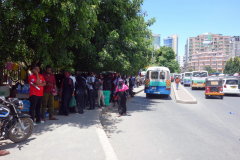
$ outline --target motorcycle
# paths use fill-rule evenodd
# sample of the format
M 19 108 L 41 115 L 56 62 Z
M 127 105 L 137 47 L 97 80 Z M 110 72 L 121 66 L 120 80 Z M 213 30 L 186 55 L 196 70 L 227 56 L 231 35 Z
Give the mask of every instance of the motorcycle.
M 32 120 L 29 115 L 23 114 L 22 115 L 20 110 L 23 108 L 23 102 L 21 101 L 16 98 L 10 98 L 6 101 L 4 96 L 0 96 L 0 103 L 2 106 L 0 105 L 0 127 L 1 125 L 0 135 L 1 139 L 9 139 L 14 142 L 17 143 L 22 142 L 26 140 L 30 137 L 33 132 L 34 128 L 34 124 Z

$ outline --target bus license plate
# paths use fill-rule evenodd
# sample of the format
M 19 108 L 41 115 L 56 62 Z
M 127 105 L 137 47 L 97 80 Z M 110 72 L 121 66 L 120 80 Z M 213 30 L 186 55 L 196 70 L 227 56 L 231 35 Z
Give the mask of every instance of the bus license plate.
M 152 87 L 152 89 L 156 89 L 156 87 Z

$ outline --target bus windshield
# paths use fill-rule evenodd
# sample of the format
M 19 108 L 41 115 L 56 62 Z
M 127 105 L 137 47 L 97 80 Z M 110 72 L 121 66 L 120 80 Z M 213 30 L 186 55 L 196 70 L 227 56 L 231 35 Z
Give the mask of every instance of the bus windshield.
M 207 72 L 193 72 L 193 77 L 207 77 Z
M 185 73 L 185 77 L 191 77 L 192 73 Z

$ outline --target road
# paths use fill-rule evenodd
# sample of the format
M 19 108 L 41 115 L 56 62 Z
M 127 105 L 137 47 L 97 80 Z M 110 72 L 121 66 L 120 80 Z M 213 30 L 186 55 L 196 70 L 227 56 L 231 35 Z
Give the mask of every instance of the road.
M 111 133 L 109 140 L 115 151 L 119 160 L 160 160 L 158 159 L 167 160 L 240 160 L 240 117 L 239 96 L 225 96 L 223 100 L 217 98 L 205 99 L 204 90 L 196 90 L 192 91 L 189 87 L 185 88 L 198 100 L 198 104 L 179 104 L 175 102 L 174 93 L 167 99 L 157 96 L 146 98 L 143 92 L 139 93 L 136 97 L 127 102 L 129 116 L 122 116 L 115 124 Z M 234 114 L 229 114 L 228 111 L 234 112 Z

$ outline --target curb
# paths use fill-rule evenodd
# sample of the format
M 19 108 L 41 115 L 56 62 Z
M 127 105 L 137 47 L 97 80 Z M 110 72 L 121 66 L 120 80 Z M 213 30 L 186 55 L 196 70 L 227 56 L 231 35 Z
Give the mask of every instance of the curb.
M 177 93 L 176 92 L 175 84 L 174 82 L 173 88 L 176 100 L 177 103 L 188 104 L 197 104 L 197 100 L 183 87 L 183 89 L 194 99 L 192 100 L 184 100 L 180 99 Z

